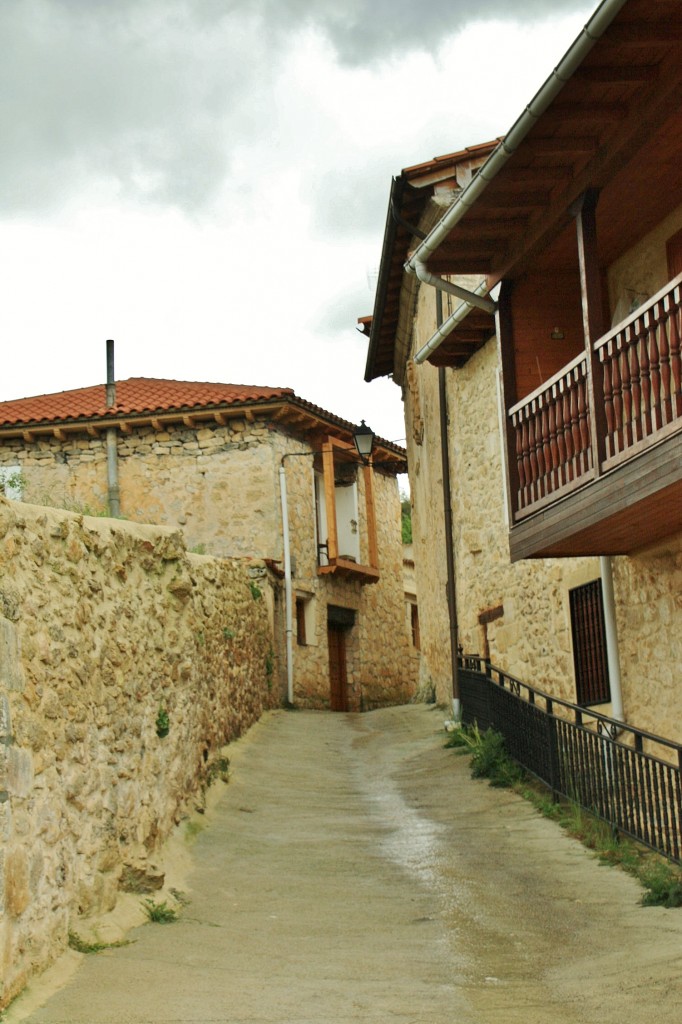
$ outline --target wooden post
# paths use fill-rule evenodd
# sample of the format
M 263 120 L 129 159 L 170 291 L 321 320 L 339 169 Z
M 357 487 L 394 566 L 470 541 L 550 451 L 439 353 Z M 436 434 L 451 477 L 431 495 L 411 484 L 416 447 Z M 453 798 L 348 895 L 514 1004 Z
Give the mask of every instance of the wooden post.
M 509 527 L 513 525 L 519 506 L 519 493 L 520 485 L 517 458 L 517 442 L 516 431 L 512 430 L 508 411 L 517 401 L 513 325 L 511 311 L 511 299 L 512 285 L 510 281 L 502 281 L 495 318 L 497 339 L 498 361 L 501 373 L 504 439 L 506 455 L 505 466 Z
M 333 566 L 338 558 L 338 538 L 336 514 L 334 465 L 333 446 L 329 438 L 323 445 L 322 452 L 324 485 L 328 536 L 328 560 Z
M 592 467 L 595 478 L 601 474 L 601 466 L 605 456 L 605 444 L 607 429 L 603 384 L 603 370 L 594 349 L 594 344 L 604 333 L 603 307 L 600 269 L 598 259 L 596 223 L 596 207 L 600 190 L 591 188 L 585 191 L 573 208 L 576 216 L 585 345 L 587 356 L 587 405 L 590 416 L 590 440 L 592 452 Z
M 371 465 L 364 465 L 363 469 L 365 496 L 367 541 L 368 547 L 368 558 L 370 567 L 379 570 L 377 541 L 375 505 L 373 484 L 374 472 Z

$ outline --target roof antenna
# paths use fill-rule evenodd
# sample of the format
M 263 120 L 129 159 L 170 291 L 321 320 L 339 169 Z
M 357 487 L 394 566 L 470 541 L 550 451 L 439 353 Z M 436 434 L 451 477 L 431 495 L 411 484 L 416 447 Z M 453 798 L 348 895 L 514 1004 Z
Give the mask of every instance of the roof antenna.
M 109 338 L 106 342 L 107 383 L 106 384 L 106 405 L 107 409 L 113 408 L 116 403 L 116 388 L 114 368 L 114 340 Z

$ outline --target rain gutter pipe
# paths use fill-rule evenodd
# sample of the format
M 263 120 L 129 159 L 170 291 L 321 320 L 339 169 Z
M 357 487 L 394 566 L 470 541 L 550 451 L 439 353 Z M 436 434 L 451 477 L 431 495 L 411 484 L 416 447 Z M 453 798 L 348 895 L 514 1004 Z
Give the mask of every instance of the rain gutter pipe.
M 426 266 L 430 257 L 465 215 L 517 149 L 538 120 L 544 113 L 628 0 L 604 0 L 552 73 L 475 176 L 415 251 L 405 264 L 405 270 L 437 288 L 464 299 L 463 303 L 416 354 L 413 361 L 418 364 L 423 363 L 467 315 L 474 305 L 494 313 L 496 305 L 489 299 L 486 306 L 481 303 L 489 288 L 484 279 L 473 292 L 468 292 L 430 272 Z
M 109 515 L 115 518 L 120 515 L 120 493 L 118 479 L 117 446 L 117 431 L 115 427 L 108 427 L 106 431 L 107 475 L 107 486 Z M 116 389 L 114 363 L 114 343 L 113 339 L 107 339 L 106 345 L 107 380 L 106 387 L 106 409 L 113 409 L 116 403 Z
M 285 620 L 286 642 L 287 694 L 288 705 L 293 705 L 293 638 L 292 589 L 292 579 L 288 507 L 286 477 L 284 463 L 285 454 L 281 461 L 279 471 L 281 505 L 282 515 L 283 545 L 285 584 Z
M 612 709 L 611 715 L 615 720 L 624 721 L 620 666 L 617 636 L 614 593 L 611 558 L 607 556 L 600 556 L 600 565 L 601 573 L 607 660 L 608 667 Z

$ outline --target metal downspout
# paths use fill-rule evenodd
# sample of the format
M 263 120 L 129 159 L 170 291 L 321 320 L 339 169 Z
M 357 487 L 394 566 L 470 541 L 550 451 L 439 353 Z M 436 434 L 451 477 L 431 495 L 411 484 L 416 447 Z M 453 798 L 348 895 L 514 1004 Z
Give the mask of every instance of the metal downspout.
M 612 710 L 611 714 L 614 719 L 625 722 L 622 695 L 620 664 L 618 646 L 611 556 L 600 556 L 600 566 L 601 572 L 607 659 L 611 697 Z
M 120 493 L 118 480 L 117 431 L 115 427 L 108 427 L 106 433 L 107 471 L 107 486 L 109 515 L 117 518 L 120 514 Z M 114 343 L 113 339 L 107 339 L 106 344 L 107 375 L 106 392 L 106 409 L 113 409 L 116 403 L 116 389 L 114 363 Z
M 480 196 L 517 149 L 528 133 L 549 106 L 624 5 L 628 0 L 603 0 L 565 55 L 479 171 L 404 265 L 406 270 L 440 289 L 451 292 L 451 284 L 428 271 L 426 264 L 431 256 Z M 472 294 L 462 296 L 465 300 L 462 308 L 455 311 L 441 331 L 437 332 L 414 357 L 415 363 L 420 364 L 439 346 L 474 305 L 481 305 L 474 297 L 479 298 L 488 292 L 487 282 L 483 280 Z
M 293 648 L 292 579 L 287 491 L 284 461 L 285 456 L 283 456 L 279 470 L 280 490 L 282 517 L 283 547 L 285 582 L 285 621 L 286 643 L 287 693 L 287 700 L 289 705 L 293 705 L 294 692 L 293 685 Z
M 461 707 L 458 666 L 458 631 L 454 543 L 451 498 L 451 481 L 448 436 L 448 418 L 446 380 L 446 371 L 444 367 L 438 367 L 440 436 L 443 482 L 444 519 L 446 554 L 447 592 L 452 680 L 452 696 L 453 718 L 456 722 L 461 720 Z M 437 326 L 442 323 L 442 295 L 439 290 L 436 295 Z

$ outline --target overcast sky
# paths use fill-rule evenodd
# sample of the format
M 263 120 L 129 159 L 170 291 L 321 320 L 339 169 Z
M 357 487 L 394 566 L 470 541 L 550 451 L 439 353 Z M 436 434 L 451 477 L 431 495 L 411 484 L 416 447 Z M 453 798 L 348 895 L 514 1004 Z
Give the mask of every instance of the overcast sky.
M 403 168 L 504 134 L 570 45 L 596 5 L 575 0 L 431 0 L 425 5 L 409 0 L 0 0 L 0 330 L 4 346 L 0 400 L 96 384 L 105 379 L 105 339 L 116 339 L 116 377 L 142 376 L 293 387 L 298 395 L 354 422 L 364 417 L 380 435 L 396 441 L 404 436 L 400 391 L 390 382 L 363 383 L 366 342 L 354 328 L 357 317 L 371 313 L 391 178 Z

